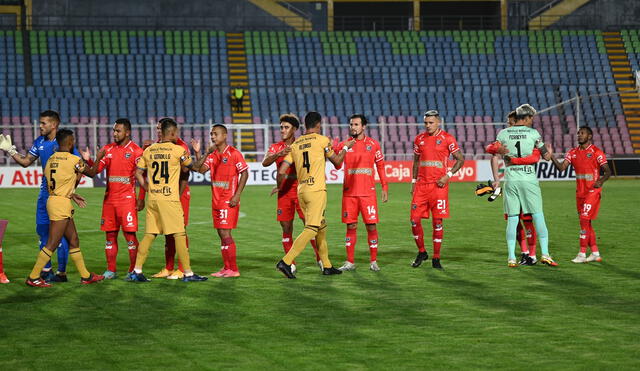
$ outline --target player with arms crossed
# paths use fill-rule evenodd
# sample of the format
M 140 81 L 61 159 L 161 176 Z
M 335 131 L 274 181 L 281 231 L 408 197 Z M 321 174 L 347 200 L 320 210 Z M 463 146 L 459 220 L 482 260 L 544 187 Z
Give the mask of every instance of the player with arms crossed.
M 295 167 L 289 167 L 288 172 L 283 182 L 282 189 L 278 190 L 277 186 L 272 190 L 272 195 L 277 192 L 277 221 L 279 221 L 282 228 L 282 243 L 285 254 L 289 252 L 293 244 L 293 221 L 296 212 L 304 224 L 304 215 L 299 205 L 297 194 L 297 179 Z M 295 133 L 300 125 L 299 119 L 293 114 L 284 114 L 279 117 L 280 123 L 280 132 L 282 140 L 271 145 L 261 164 L 266 168 L 275 162 L 277 170 L 280 167 L 285 157 L 290 151 L 290 146 L 295 140 Z M 321 266 L 321 262 L 317 250 L 315 240 L 311 239 L 311 244 L 315 253 L 317 265 Z M 292 264 L 292 272 L 296 273 L 295 260 Z
M 326 238 L 327 229 L 325 217 L 325 212 L 327 200 L 325 166 L 327 158 L 337 168 L 341 167 L 346 151 L 354 145 L 354 140 L 349 141 L 338 155 L 333 151 L 330 138 L 321 135 L 321 115 L 317 112 L 308 112 L 304 119 L 306 130 L 305 134 L 296 139 L 291 146 L 291 152 L 287 154 L 278 171 L 277 188 L 281 190 L 291 164 L 295 166 L 298 179 L 298 199 L 305 218 L 305 228 L 295 240 L 291 249 L 275 267 L 290 279 L 296 278 L 291 269 L 291 265 L 296 257 L 303 251 L 309 241 L 315 237 L 323 268 L 323 275 L 341 274 L 341 271 L 332 266 L 329 256 Z
M 506 236 L 508 252 L 508 267 L 518 267 L 515 255 L 516 233 L 520 213 L 531 214 L 536 229 L 542 252 L 541 263 L 551 266 L 557 266 L 557 263 L 550 257 L 548 249 L 548 232 L 543 212 L 541 192 L 535 168 L 532 164 L 516 165 L 511 161 L 532 155 L 534 148 L 538 148 L 541 154 L 548 157 L 548 151 L 544 146 L 538 131 L 530 127 L 536 110 L 527 103 L 516 108 L 515 124 L 500 131 L 497 136 L 497 140 L 505 147 L 510 156 L 505 158 L 506 163 L 505 176 L 506 183 L 504 189 L 504 212 L 508 216 L 507 221 Z M 498 178 L 493 180 L 498 183 Z
M 90 162 L 88 150 L 82 153 L 83 157 L 97 174 L 106 169 L 106 180 L 107 184 L 104 197 L 101 220 L 101 230 L 105 232 L 106 236 L 105 252 L 107 263 L 107 268 L 103 275 L 107 279 L 116 278 L 116 261 L 118 250 L 118 232 L 122 228 L 123 234 L 127 243 L 130 263 L 127 276 L 129 280 L 134 268 L 136 260 L 137 250 L 139 244 L 136 235 L 138 228 L 138 223 L 135 186 L 135 179 L 136 165 L 143 152 L 141 148 L 131 140 L 131 122 L 124 117 L 116 120 L 113 126 L 113 136 L 114 142 L 105 146 L 99 151 L 95 163 Z
M 179 183 L 182 165 L 190 169 L 192 162 L 189 153 L 183 148 L 175 144 L 178 137 L 178 127 L 175 121 L 169 118 L 163 118 L 161 121 L 162 139 L 159 143 L 155 143 L 145 149 L 137 165 L 136 178 L 141 187 L 149 193 L 147 206 L 146 217 L 145 235 L 139 246 L 134 272 L 130 277 L 131 281 L 142 282 L 150 281 L 143 275 L 142 270 L 152 244 L 158 234 L 172 235 L 175 241 L 177 253 L 184 269 L 183 282 L 206 281 L 208 277 L 202 277 L 193 273 L 190 266 L 189 253 L 186 244 L 186 238 L 183 209 L 180 202 Z M 148 168 L 148 183 L 143 175 Z
M 380 270 L 377 263 L 378 241 L 378 234 L 376 225 L 379 221 L 375 182 L 374 166 L 376 167 L 382 187 L 382 202 L 388 202 L 388 186 L 384 172 L 384 157 L 379 143 L 373 138 L 366 136 L 365 129 L 368 122 L 365 116 L 360 114 L 354 114 L 349 119 L 350 134 L 353 139 L 342 142 L 335 148 L 339 153 L 345 145 L 355 139 L 355 144 L 347 151 L 344 161 L 344 174 L 342 208 L 342 222 L 347 224 L 345 242 L 347 260 L 339 269 L 343 271 L 350 271 L 356 269 L 354 257 L 357 238 L 357 232 L 358 214 L 361 214 L 367 230 L 370 256 L 370 269 L 375 272 Z
M 449 217 L 448 183 L 450 179 L 464 164 L 464 157 L 454 137 L 440 129 L 440 118 L 438 110 L 428 110 L 424 115 L 425 132 L 418 135 L 414 141 L 414 151 L 412 188 L 411 189 L 412 195 L 410 219 L 414 240 L 419 251 L 411 267 L 415 268 L 420 266 L 428 257 L 424 244 L 424 233 L 421 222 L 422 217 L 428 219 L 431 212 L 432 222 L 433 255 L 432 262 L 432 268 L 443 269 L 440 260 L 440 253 L 443 237 L 443 219 Z M 449 170 L 448 161 L 450 154 L 455 160 L 453 167 Z
M 221 252 L 223 259 L 223 267 L 217 272 L 211 274 L 212 276 L 227 278 L 240 276 L 236 260 L 237 250 L 231 231 L 237 227 L 240 205 L 240 198 L 248 178 L 248 167 L 241 153 L 235 148 L 227 144 L 227 128 L 223 125 L 218 124 L 213 126 L 210 133 L 212 146 L 207 149 L 206 156 L 200 156 L 200 140 L 192 140 L 192 144 L 197 160 L 193 167 L 194 170 L 203 173 L 210 170 L 212 197 L 212 215 L 214 224 L 221 241 Z
M 72 203 L 72 198 L 81 208 L 87 204 L 82 197 L 74 194 L 86 165 L 80 157 L 71 153 L 74 148 L 74 136 L 72 131 L 67 129 L 59 129 L 56 135 L 56 140 L 59 146 L 58 150 L 49 157 L 45 169 L 45 174 L 49 196 L 47 200 L 46 206 L 50 221 L 48 239 L 45 247 L 43 247 L 38 255 L 36 262 L 26 282 L 27 286 L 40 287 L 48 287 L 52 286 L 40 277 L 40 272 L 49 261 L 54 250 L 58 247 L 63 236 L 69 241 L 69 255 L 80 273 L 82 284 L 91 284 L 103 280 L 103 276 L 91 273 L 86 269 L 84 259 L 79 247 L 79 240 L 73 216 L 74 210 Z
M 576 176 L 576 203 L 580 226 L 580 246 L 579 253 L 571 262 L 576 263 L 601 262 L 602 260 L 597 245 L 595 232 L 591 221 L 596 219 L 600 206 L 602 187 L 605 181 L 609 179 L 611 172 L 604 152 L 593 144 L 593 133 L 591 128 L 584 126 L 578 130 L 577 137 L 579 145 L 568 152 L 565 157 L 563 162 L 559 162 L 553 155 L 551 159 L 557 169 L 563 172 L 571 164 L 574 168 Z M 586 258 L 586 250 L 589 246 L 592 253 Z M 599 175 L 602 168 L 603 175 Z

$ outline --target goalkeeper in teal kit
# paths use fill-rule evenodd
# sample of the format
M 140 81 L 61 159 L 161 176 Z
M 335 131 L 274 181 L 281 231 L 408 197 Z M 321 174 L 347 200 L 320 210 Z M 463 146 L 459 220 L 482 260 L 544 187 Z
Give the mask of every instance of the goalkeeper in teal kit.
M 532 155 L 534 148 L 538 148 L 541 154 L 546 158 L 548 153 L 538 131 L 530 127 L 533 117 L 536 113 L 535 109 L 528 104 L 524 104 L 516 109 L 516 121 L 514 125 L 502 130 L 498 134 L 497 139 L 508 151 L 504 157 L 506 166 L 504 176 L 506 183 L 504 187 L 504 211 L 507 216 L 507 225 L 506 236 L 508 251 L 508 267 L 518 267 L 515 255 L 516 239 L 516 231 L 520 213 L 531 214 L 538 236 L 542 252 L 541 263 L 551 266 L 558 265 L 551 257 L 548 250 L 548 232 L 544 218 L 541 193 L 534 163 L 525 164 L 524 158 Z

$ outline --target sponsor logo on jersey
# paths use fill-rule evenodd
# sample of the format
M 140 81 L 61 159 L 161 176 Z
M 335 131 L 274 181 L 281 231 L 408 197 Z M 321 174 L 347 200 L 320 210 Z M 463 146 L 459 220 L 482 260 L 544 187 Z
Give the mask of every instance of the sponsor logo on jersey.
M 418 164 L 422 167 L 430 167 L 443 168 L 443 163 L 440 161 L 420 161 L 420 164 Z
M 353 175 L 361 174 L 362 175 L 372 175 L 373 173 L 373 169 L 369 168 L 354 168 L 348 170 L 348 174 Z
M 112 176 L 114 177 L 109 177 L 108 180 L 111 184 L 112 183 L 131 184 L 130 179 L 131 178 L 126 177 L 122 177 Z
M 595 179 L 594 178 L 593 174 L 576 174 L 575 178 L 578 179 L 582 179 L 587 181 L 591 181 Z
M 229 188 L 229 182 L 223 181 L 212 181 L 212 187 L 227 189 Z

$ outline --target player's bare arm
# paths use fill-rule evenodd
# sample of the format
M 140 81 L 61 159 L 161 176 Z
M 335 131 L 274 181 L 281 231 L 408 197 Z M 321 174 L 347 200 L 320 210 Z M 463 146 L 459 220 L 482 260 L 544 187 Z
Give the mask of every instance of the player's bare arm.
M 420 157 L 418 154 L 414 154 L 413 162 L 412 167 L 412 174 L 413 178 L 412 179 L 412 183 L 410 193 L 413 194 L 415 186 L 415 184 L 417 181 L 418 171 L 419 173 L 419 167 Z
M 346 142 L 344 147 L 340 150 L 338 154 L 334 154 L 328 158 L 337 170 L 341 167 L 345 157 L 348 150 L 348 149 L 352 148 L 355 143 L 355 139 L 352 138 Z
M 23 167 L 27 167 L 34 163 L 36 157 L 29 153 L 25 155 L 20 154 L 12 143 L 11 137 L 8 135 L 4 135 L 0 134 L 0 149 L 9 154 L 17 163 Z
M 559 171 L 563 171 L 567 169 L 569 165 L 569 161 L 563 160 L 565 161 L 561 162 L 554 156 L 551 148 L 547 146 L 545 146 L 546 152 L 549 156 L 548 155 L 549 159 Z
M 278 192 L 277 191 L 281 189 L 282 184 L 284 181 L 287 175 L 286 173 L 291 165 L 288 161 L 283 161 L 278 170 L 277 178 L 276 187 L 275 191 Z M 272 194 L 276 192 L 273 192 Z
M 86 199 L 82 196 L 76 193 L 75 193 L 70 196 L 71 200 L 77 204 L 80 208 L 85 208 L 87 204 Z
M 457 151 L 452 154 L 452 155 L 456 161 L 453 167 L 447 173 L 436 182 L 439 187 L 444 187 L 448 182 L 452 176 L 454 174 L 459 170 L 461 169 L 464 164 L 464 157 L 461 151 Z
M 594 183 L 593 187 L 596 188 L 601 188 L 606 181 L 610 178 L 611 174 L 611 170 L 607 162 L 601 165 L 602 172 L 603 170 L 603 175 Z
M 282 150 L 278 152 L 274 153 L 267 153 L 264 158 L 262 162 L 262 167 L 267 167 L 274 163 L 279 157 L 285 156 L 292 151 L 289 145 Z
M 499 168 L 499 156 L 497 155 L 493 155 L 490 161 L 493 180 L 492 187 L 493 185 L 494 189 L 500 187 Z
M 200 140 L 196 141 L 192 140 L 192 146 L 196 154 L 196 161 L 192 163 L 191 171 L 192 170 L 203 174 L 210 169 L 208 167 L 205 163 L 207 158 L 209 154 L 213 153 L 215 150 L 215 145 L 208 148 L 204 155 L 200 155 Z M 194 142 L 196 142 L 196 146 L 194 146 Z
M 136 179 L 141 188 L 145 191 L 143 192 L 147 192 L 148 188 L 147 187 L 146 180 L 144 176 L 145 172 L 145 170 L 138 168 L 137 167 L 135 174 Z
M 231 199 L 230 198 L 229 205 L 231 207 L 235 207 L 239 204 L 241 195 L 244 189 L 248 179 L 248 171 L 246 170 L 240 174 L 240 178 L 238 183 L 238 187 L 235 193 Z

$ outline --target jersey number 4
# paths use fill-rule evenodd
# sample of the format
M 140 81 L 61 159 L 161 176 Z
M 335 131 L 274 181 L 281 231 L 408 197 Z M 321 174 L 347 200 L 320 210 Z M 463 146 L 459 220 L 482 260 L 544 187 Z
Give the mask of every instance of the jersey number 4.
M 310 164 L 309 155 L 308 151 L 303 151 L 302 156 L 303 154 L 303 163 L 302 165 L 306 170 L 308 174 L 310 170 Z
M 153 184 L 160 184 L 160 178 L 164 178 L 164 184 L 167 184 L 169 181 L 169 170 L 168 161 L 161 161 L 159 162 L 152 162 L 153 173 L 152 178 Z

